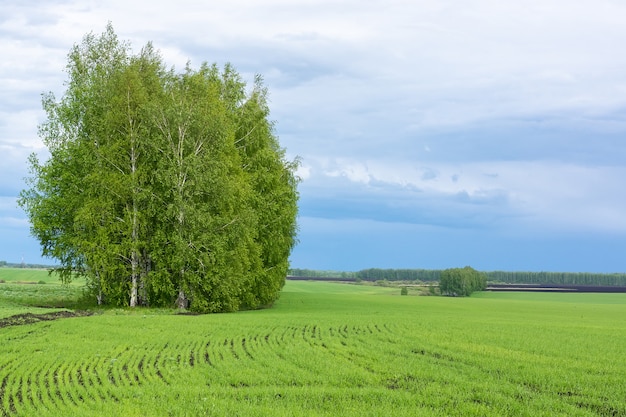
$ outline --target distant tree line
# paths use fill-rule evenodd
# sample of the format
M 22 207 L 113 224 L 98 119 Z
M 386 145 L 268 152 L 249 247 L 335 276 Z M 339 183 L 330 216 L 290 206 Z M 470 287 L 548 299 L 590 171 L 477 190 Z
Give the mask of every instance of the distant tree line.
M 369 281 L 374 280 L 403 281 L 438 281 L 440 278 L 441 270 L 411 269 L 386 269 L 371 268 L 356 272 L 358 278 Z
M 413 269 L 382 269 L 372 268 L 354 272 L 326 270 L 318 270 L 295 268 L 288 270 L 288 275 L 296 277 L 327 278 L 349 278 L 357 280 L 370 281 L 386 280 L 389 281 L 438 281 L 441 271 L 439 270 Z
M 29 263 L 13 263 L 5 261 L 0 261 L 0 268 L 19 268 L 40 269 L 48 269 L 51 267 L 48 265 L 37 264 Z
M 317 270 L 297 268 L 292 268 L 287 271 L 288 276 L 300 277 L 323 278 L 357 278 L 356 272 L 335 271 L 331 270 Z
M 626 286 L 626 273 L 616 273 L 608 274 L 604 273 L 546 272 L 512 271 L 490 271 L 485 273 L 488 282 L 518 284 L 550 284 L 573 285 L 620 286 Z M 293 268 L 288 271 L 288 275 L 303 277 L 352 278 L 356 280 L 371 281 L 385 280 L 392 281 L 412 281 L 435 282 L 440 280 L 443 270 L 414 269 L 385 269 L 371 268 L 354 272 L 319 270 Z
M 569 272 L 518 272 L 496 271 L 486 272 L 489 281 L 493 282 L 517 284 L 551 284 L 574 285 L 620 286 L 626 286 L 626 274 L 622 273 L 602 274 L 603 273 Z

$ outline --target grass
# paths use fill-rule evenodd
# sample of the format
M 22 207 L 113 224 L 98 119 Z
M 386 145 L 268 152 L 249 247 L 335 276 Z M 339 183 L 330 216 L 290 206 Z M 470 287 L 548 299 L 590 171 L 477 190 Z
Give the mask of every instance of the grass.
M 0 319 L 18 314 L 30 313 L 39 314 L 61 310 L 67 307 L 74 308 L 78 307 L 83 292 L 81 287 L 85 281 L 78 281 L 68 285 L 61 284 L 57 275 L 49 274 L 47 270 L 39 269 L 0 268 Z
M 109 310 L 97 315 L 0 329 L 0 415 L 21 416 L 114 415 L 137 416 L 435 416 L 567 416 L 626 415 L 626 364 L 622 358 L 626 341 L 626 294 L 527 294 L 483 293 L 467 298 L 401 296 L 398 288 L 307 282 L 288 282 L 274 309 L 204 316 L 180 316 L 165 310 Z
M 58 276 L 49 274 L 47 270 L 43 269 L 15 268 L 0 268 L 0 280 L 9 283 L 16 283 L 16 282 L 33 284 L 42 283 L 50 283 L 55 284 L 59 283 Z

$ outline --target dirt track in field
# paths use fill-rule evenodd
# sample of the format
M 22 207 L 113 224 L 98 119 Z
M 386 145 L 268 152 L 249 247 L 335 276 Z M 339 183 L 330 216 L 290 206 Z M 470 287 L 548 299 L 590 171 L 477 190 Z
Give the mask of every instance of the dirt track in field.
M 15 315 L 1 319 L 0 320 L 0 328 L 31 324 L 43 321 L 48 321 L 66 318 L 90 316 L 94 313 L 87 311 L 56 311 L 58 312 L 53 312 L 41 314 L 26 313 Z

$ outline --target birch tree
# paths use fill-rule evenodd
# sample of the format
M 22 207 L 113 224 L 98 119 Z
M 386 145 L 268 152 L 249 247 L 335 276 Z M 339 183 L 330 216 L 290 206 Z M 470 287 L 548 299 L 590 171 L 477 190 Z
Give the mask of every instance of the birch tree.
M 236 143 L 246 172 L 253 190 L 251 201 L 254 210 L 258 217 L 258 230 L 257 241 L 260 251 L 261 268 L 255 276 L 253 293 L 255 298 L 252 303 L 256 305 L 266 305 L 272 303 L 277 297 L 284 284 L 289 266 L 288 257 L 296 241 L 297 226 L 296 222 L 297 210 L 297 179 L 295 174 L 298 164 L 298 160 L 288 161 L 274 133 L 274 125 L 269 119 L 269 108 L 267 104 L 267 90 L 263 86 L 261 77 L 257 76 L 251 93 L 241 105 L 237 107 L 233 116 L 236 122 Z
M 64 281 L 83 274 L 99 304 L 173 306 L 204 312 L 229 311 L 271 304 L 278 296 L 285 279 L 289 254 L 295 241 L 297 201 L 295 163 L 286 161 L 270 122 L 264 87 L 258 77 L 250 93 L 231 65 L 221 70 L 215 65 L 204 64 L 196 71 L 189 64 L 181 74 L 167 69 L 150 43 L 134 56 L 128 44 L 119 41 L 110 24 L 100 37 L 89 34 L 69 52 L 67 90 L 58 102 L 53 94 L 45 94 L 43 102 L 48 118 L 40 127 L 40 134 L 51 155 L 43 164 L 31 155 L 29 188 L 22 192 L 20 203 L 30 217 L 33 235 L 41 241 L 43 255 L 56 259 Z

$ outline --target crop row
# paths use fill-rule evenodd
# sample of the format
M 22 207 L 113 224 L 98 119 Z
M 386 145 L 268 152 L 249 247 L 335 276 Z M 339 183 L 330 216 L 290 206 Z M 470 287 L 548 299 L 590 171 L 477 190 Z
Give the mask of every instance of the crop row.
M 532 301 L 519 294 L 490 294 L 483 298 L 404 297 L 365 293 L 368 289 L 328 287 L 333 291 L 355 291 L 324 294 L 320 291 L 285 294 L 275 309 L 224 315 L 192 316 L 124 314 L 107 314 L 0 328 L 0 416 L 24 416 L 53 417 L 70 415 L 181 416 L 245 415 L 276 416 L 480 415 L 485 416 L 626 416 L 626 366 L 622 360 L 626 336 L 623 295 L 564 295 L 532 294 Z M 326 289 L 328 284 L 296 283 L 304 288 Z
M 29 355 L 3 356 L 0 360 L 0 416 L 23 415 L 42 409 L 63 409 L 93 405 L 99 402 L 118 402 L 129 388 L 147 385 L 176 386 L 191 381 L 208 386 L 215 384 L 236 387 L 265 384 L 295 386 L 310 383 L 328 383 L 318 378 L 320 365 L 331 362 L 342 368 L 354 367 L 354 356 L 348 347 L 352 344 L 357 350 L 386 341 L 391 331 L 387 325 L 351 326 L 324 327 L 317 325 L 275 327 L 236 337 L 195 338 L 177 342 L 175 337 L 168 337 L 169 341 L 162 344 L 136 342 L 112 347 L 109 352 L 80 355 L 40 350 Z M 338 386 L 343 381 L 335 381 Z

